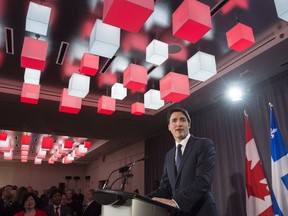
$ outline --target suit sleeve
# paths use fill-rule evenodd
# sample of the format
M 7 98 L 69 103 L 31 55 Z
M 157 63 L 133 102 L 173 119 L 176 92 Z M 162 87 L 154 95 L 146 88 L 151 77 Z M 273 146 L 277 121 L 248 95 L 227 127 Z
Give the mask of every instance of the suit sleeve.
M 210 199 L 210 195 L 211 185 L 213 177 L 215 165 L 215 150 L 214 145 L 212 141 L 208 139 L 199 139 L 196 147 L 196 153 L 193 157 L 197 158 L 191 158 L 191 164 L 195 163 L 195 167 L 189 164 L 185 165 L 185 170 L 181 170 L 183 171 L 181 175 L 181 181 L 185 181 L 184 183 L 182 182 L 179 186 L 178 191 L 173 198 L 179 206 L 181 210 L 185 211 L 189 211 L 193 206 L 194 208 L 198 201 Z M 210 201 L 213 202 L 213 200 Z

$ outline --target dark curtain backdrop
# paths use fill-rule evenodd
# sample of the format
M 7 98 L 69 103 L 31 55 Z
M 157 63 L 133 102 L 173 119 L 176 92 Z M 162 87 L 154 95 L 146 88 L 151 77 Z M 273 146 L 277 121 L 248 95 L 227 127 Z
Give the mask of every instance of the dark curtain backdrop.
M 219 213 L 219 215 L 236 216 L 242 216 L 246 215 L 245 210 L 245 144 L 244 116 L 244 109 L 249 114 L 249 120 L 268 181 L 271 185 L 270 137 L 269 114 L 269 101 L 274 105 L 274 109 L 279 126 L 287 147 L 288 139 L 288 73 L 283 73 L 281 77 L 277 77 L 246 91 L 246 94 L 241 102 L 233 103 L 229 101 L 225 101 L 204 109 L 196 113 L 190 113 L 192 121 L 191 129 L 190 131 L 194 136 L 207 137 L 213 140 L 215 145 L 217 158 L 216 167 L 212 188 Z M 145 163 L 145 193 L 149 193 L 152 187 L 151 185 L 154 179 L 160 180 L 162 172 L 165 153 L 174 145 L 173 138 L 166 126 L 159 135 L 145 141 L 145 147 L 146 155 L 149 155 L 149 159 Z

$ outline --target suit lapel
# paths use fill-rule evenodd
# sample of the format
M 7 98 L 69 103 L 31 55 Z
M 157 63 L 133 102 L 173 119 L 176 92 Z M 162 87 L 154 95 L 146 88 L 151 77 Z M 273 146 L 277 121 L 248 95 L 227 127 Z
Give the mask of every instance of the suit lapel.
M 167 158 L 167 169 L 169 174 L 170 172 L 171 178 L 172 176 L 171 182 L 175 182 L 176 180 L 176 174 L 175 159 L 175 153 L 176 147 L 172 148 L 168 153 Z

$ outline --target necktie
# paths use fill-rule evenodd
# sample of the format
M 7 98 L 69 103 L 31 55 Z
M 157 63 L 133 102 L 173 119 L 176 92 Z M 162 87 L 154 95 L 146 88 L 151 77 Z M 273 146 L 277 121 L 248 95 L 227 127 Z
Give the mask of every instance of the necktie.
M 178 173 L 178 171 L 181 163 L 182 157 L 182 153 L 181 149 L 182 145 L 180 144 L 177 145 L 176 154 L 176 169 Z
M 58 205 L 55 209 L 55 216 L 60 216 L 59 211 L 59 207 Z

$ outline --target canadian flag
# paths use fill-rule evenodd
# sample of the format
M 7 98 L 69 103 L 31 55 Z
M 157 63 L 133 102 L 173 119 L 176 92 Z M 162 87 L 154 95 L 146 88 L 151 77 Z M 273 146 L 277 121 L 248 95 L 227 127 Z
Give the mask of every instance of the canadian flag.
M 271 198 L 269 189 L 262 165 L 256 145 L 248 119 L 248 117 L 245 113 L 245 138 L 246 144 L 245 148 L 246 156 L 246 210 L 247 216 L 273 216 L 273 211 Z

